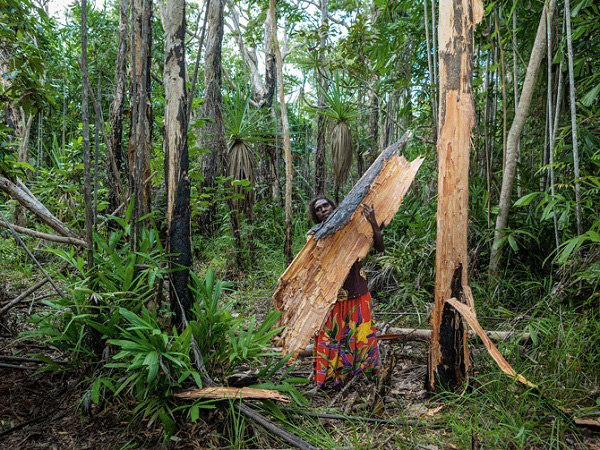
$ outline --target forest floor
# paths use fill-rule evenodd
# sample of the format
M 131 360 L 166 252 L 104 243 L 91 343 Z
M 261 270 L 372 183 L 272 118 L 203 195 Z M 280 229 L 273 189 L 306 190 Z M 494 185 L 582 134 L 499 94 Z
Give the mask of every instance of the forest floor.
M 504 421 L 511 422 L 504 417 L 499 417 L 485 429 L 488 418 L 485 409 L 494 409 L 493 405 L 464 401 L 481 381 L 477 379 L 477 366 L 469 393 L 447 397 L 430 397 L 424 388 L 427 347 L 426 342 L 407 342 L 381 341 L 380 348 L 383 371 L 379 384 L 358 377 L 344 390 L 324 390 L 315 395 L 309 395 L 310 383 L 301 389 L 310 403 L 309 408 L 286 410 L 287 427 L 322 448 L 408 448 L 435 449 L 473 448 L 547 448 L 555 429 L 555 418 L 536 416 L 535 407 L 529 414 L 549 436 L 534 439 L 526 436 L 530 428 L 521 428 L 524 438 L 502 442 L 500 434 L 496 442 L 489 434 Z M 82 399 L 86 385 L 83 381 L 92 374 L 84 366 L 79 373 L 73 371 L 61 373 L 37 372 L 32 363 L 14 362 L 32 369 L 26 370 L 0 369 L 0 449 L 103 449 L 126 448 L 285 448 L 285 444 L 265 432 L 262 428 L 230 412 L 227 406 L 206 411 L 196 423 L 183 423 L 173 438 L 165 445 L 161 427 L 148 427 L 143 423 L 130 423 L 133 405 L 114 404 L 101 407 L 88 405 Z M 18 338 L 21 331 L 31 326 L 26 319 L 41 297 L 53 294 L 46 288 L 19 305 L 0 321 L 0 355 L 28 355 L 40 353 L 56 359 L 63 357 L 41 343 Z M 600 437 L 587 429 L 565 428 L 561 433 L 562 448 L 600 449 Z M 23 281 L 9 287 L 0 285 L 0 300 L 13 298 L 27 283 Z M 310 357 L 297 362 L 293 376 L 308 377 L 311 369 Z M 268 309 L 270 301 L 266 300 L 246 306 L 260 316 Z M 489 359 L 481 346 L 473 346 L 473 359 L 478 362 Z M 309 416 L 318 412 L 336 413 L 347 416 L 345 420 Z M 512 396 L 517 397 L 522 388 L 512 384 Z M 396 326 L 410 325 L 410 318 L 403 323 L 392 317 Z M 383 316 L 379 320 L 380 325 L 391 319 Z M 508 417 L 512 414 L 507 403 Z

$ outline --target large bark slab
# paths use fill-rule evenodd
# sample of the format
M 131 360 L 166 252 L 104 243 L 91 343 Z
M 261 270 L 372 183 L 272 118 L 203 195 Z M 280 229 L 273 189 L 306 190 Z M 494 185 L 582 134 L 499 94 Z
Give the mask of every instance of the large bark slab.
M 394 154 L 402 145 L 395 144 L 383 152 L 326 222 L 320 227 L 312 230 L 306 244 L 280 278 L 278 288 L 274 295 L 274 307 L 283 312 L 279 323 L 286 326 L 278 340 L 284 354 L 293 353 L 292 360 L 305 348 L 313 334 L 320 330 L 336 300 L 337 294 L 354 262 L 365 257 L 373 244 L 372 227 L 362 214 L 363 205 L 373 205 L 378 221 L 383 225 L 387 225 L 395 215 L 423 160 L 419 158 L 411 162 Z M 400 142 L 406 142 L 408 135 Z

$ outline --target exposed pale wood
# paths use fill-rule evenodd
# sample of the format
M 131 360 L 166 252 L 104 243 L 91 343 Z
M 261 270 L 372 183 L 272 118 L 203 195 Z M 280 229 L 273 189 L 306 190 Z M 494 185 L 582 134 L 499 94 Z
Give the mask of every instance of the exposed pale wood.
M 469 368 L 469 356 L 466 333 L 461 319 L 452 309 L 444 305 L 445 299 L 457 297 L 464 301 L 464 291 L 468 286 L 467 236 L 468 216 L 468 183 L 471 134 L 474 123 L 474 101 L 472 87 L 473 35 L 475 27 L 483 17 L 483 6 L 480 0 L 442 0 L 439 6 L 439 74 L 440 92 L 439 96 L 438 171 L 438 189 L 435 300 L 431 318 L 432 332 L 428 357 L 428 374 L 427 387 L 432 391 L 441 386 L 447 389 L 454 389 L 466 381 Z
M 480 338 L 484 344 L 489 353 L 496 362 L 501 370 L 508 375 L 514 377 L 520 382 L 532 388 L 537 388 L 537 386 L 529 381 L 524 377 L 516 372 L 505 359 L 496 347 L 478 322 L 474 309 L 465 304 L 460 302 L 455 297 L 446 301 L 447 304 L 449 304 L 456 309 Z
M 373 181 L 368 187 L 368 191 L 351 213 L 347 224 L 341 229 L 319 239 L 309 237 L 306 244 L 280 278 L 278 288 L 273 297 L 275 308 L 283 312 L 279 323 L 286 326 L 278 340 L 278 345 L 282 346 L 284 355 L 292 351 L 294 358 L 305 348 L 312 335 L 321 328 L 351 267 L 355 261 L 364 258 L 373 244 L 373 236 L 372 227 L 362 213 L 361 205 L 372 205 L 379 222 L 384 225 L 389 224 L 399 207 L 423 160 L 419 158 L 410 163 L 404 157 L 393 155 L 387 160 Z M 362 181 L 370 174 L 368 170 L 346 199 L 357 199 L 353 192 L 364 187 Z M 337 210 L 345 209 L 345 199 Z M 335 212 L 327 221 L 334 220 Z
M 15 183 L 0 175 L 0 189 L 12 198 L 16 200 L 41 220 L 63 236 L 76 237 L 75 233 L 69 229 L 66 225 L 49 212 L 47 208 L 33 196 L 30 192 L 20 180 Z
M 16 231 L 20 233 L 24 234 L 41 239 L 61 243 L 66 243 L 78 246 L 85 247 L 87 246 L 86 242 L 80 239 L 76 238 L 56 235 L 40 232 L 23 227 L 17 225 L 11 224 L 12 228 Z M 0 227 L 10 228 L 8 224 L 0 220 Z
M 175 397 L 185 399 L 209 398 L 212 399 L 268 399 L 289 403 L 289 398 L 277 391 L 263 389 L 259 389 L 246 387 L 242 388 L 226 387 L 205 387 L 207 388 L 198 389 L 174 394 Z

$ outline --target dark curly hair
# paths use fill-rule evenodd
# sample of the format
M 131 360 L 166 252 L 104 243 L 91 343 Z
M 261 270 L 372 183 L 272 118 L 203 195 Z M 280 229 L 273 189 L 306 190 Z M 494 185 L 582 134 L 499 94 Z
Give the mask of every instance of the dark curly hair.
M 332 207 L 334 209 L 337 207 L 335 203 L 330 199 L 323 195 L 321 195 L 311 200 L 308 206 L 308 212 L 310 220 L 315 224 L 321 223 L 320 222 L 315 211 L 315 205 L 317 201 L 322 200 L 326 200 Z

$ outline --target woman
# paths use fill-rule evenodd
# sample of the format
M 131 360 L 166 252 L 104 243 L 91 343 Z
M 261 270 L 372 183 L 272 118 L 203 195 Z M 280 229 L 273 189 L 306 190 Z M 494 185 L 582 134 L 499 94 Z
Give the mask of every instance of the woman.
M 379 355 L 375 328 L 371 316 L 372 303 L 364 270 L 358 259 L 352 267 L 338 294 L 337 300 L 323 328 L 316 337 L 313 368 L 315 385 L 319 388 L 332 381 L 333 386 L 342 386 L 355 375 L 363 373 L 370 378 L 376 377 L 380 371 Z M 320 196 L 311 201 L 309 205 L 309 214 L 312 221 L 317 224 L 326 220 L 335 209 L 335 204 L 326 197 Z M 384 249 L 383 238 L 372 207 L 367 205 L 363 208 L 363 214 L 373 228 L 374 247 L 381 253 Z

